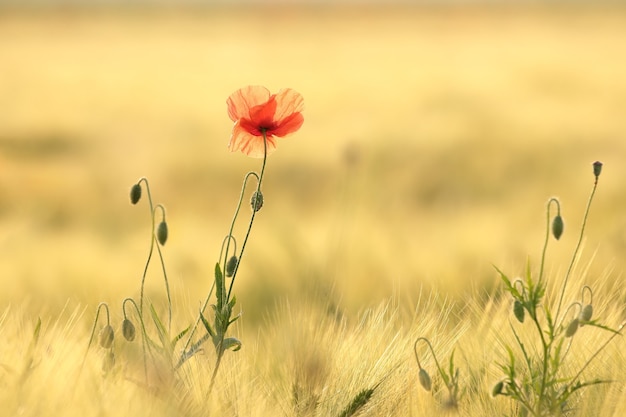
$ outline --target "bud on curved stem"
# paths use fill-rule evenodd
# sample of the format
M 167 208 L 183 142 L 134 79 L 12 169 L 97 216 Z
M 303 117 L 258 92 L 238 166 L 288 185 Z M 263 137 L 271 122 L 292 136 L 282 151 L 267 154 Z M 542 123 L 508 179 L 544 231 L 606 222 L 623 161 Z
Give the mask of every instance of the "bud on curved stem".
M 504 386 L 504 382 L 505 381 L 501 380 L 494 385 L 491 392 L 491 396 L 494 397 L 495 397 L 501 394 Z
M 122 327 L 123 334 L 127 341 L 132 342 L 135 336 L 135 327 L 128 317 L 127 313 L 126 308 L 127 303 L 131 303 L 134 308 L 139 321 L 142 338 L 142 346 L 144 366 L 144 372 L 147 383 L 148 378 L 147 367 L 147 360 L 146 349 L 149 349 L 149 345 L 145 342 L 147 337 L 145 325 L 139 308 L 137 304 L 134 299 L 129 297 L 123 300 L 122 306 L 124 319 Z M 132 324 L 132 330 L 128 327 Z M 130 325 L 124 323 L 128 321 Z
M 234 236 L 230 235 L 224 238 L 221 249 L 219 258 L 220 262 L 224 261 L 224 271 L 226 277 L 231 277 L 235 274 L 238 263 L 238 259 L 236 255 L 237 251 L 237 242 Z M 224 254 L 225 247 L 229 248 L 231 239 L 234 247 L 233 254 L 229 258 L 228 254 Z
M 432 385 L 431 379 L 429 375 L 425 369 L 421 368 L 419 369 L 418 378 L 421 386 L 427 391 L 431 391 Z
M 161 246 L 165 245 L 166 242 L 168 237 L 168 228 L 167 224 L 164 220 L 159 223 L 159 224 L 157 228 L 157 234 L 156 232 L 157 239 Z
M 138 182 L 131 187 L 130 194 L 130 198 L 131 204 L 135 205 L 140 200 L 142 193 L 142 189 L 140 183 Z
M 114 331 L 113 327 L 109 324 L 108 324 L 103 328 L 101 330 L 99 336 L 99 342 L 101 347 L 107 349 L 111 348 L 113 344 L 114 338 Z
M 447 382 L 447 378 L 442 369 L 438 361 L 434 350 L 430 342 L 427 338 L 423 337 L 419 337 L 414 344 L 414 352 L 417 364 L 420 370 L 418 375 L 420 383 L 425 390 L 430 391 L 432 385 L 430 377 L 427 372 L 421 365 L 417 351 L 417 343 L 421 341 L 426 343 L 430 350 L 438 370 L 443 380 Z
M 587 322 L 591 321 L 593 314 L 593 292 L 591 288 L 586 284 L 581 291 L 581 301 L 583 306 L 578 317 L 581 325 L 582 326 Z M 589 294 L 589 303 L 585 305 L 585 294 L 587 291 Z
M 122 325 L 122 333 L 125 339 L 130 342 L 134 341 L 136 333 L 135 327 L 133 323 L 128 319 L 127 318 L 123 320 Z
M 555 239 L 559 240 L 563 232 L 564 228 L 564 223 L 562 218 L 559 213 L 553 220 L 552 225 L 552 233 Z
M 582 310 L 582 305 L 576 301 L 572 303 L 564 313 L 563 321 L 560 322 L 562 326 L 563 322 L 568 315 L 568 312 L 572 309 L 578 308 L 578 314 L 576 314 L 575 318 L 570 321 L 568 325 L 565 329 L 565 338 L 572 337 L 576 333 L 579 327 L 580 323 L 579 317 Z
M 567 328 L 566 327 L 565 336 L 566 338 L 574 336 L 574 335 L 577 331 L 579 327 L 579 322 L 578 318 L 574 318 L 569 324 Z
M 563 228 L 563 221 L 560 215 L 560 203 L 558 199 L 553 197 L 548 200 L 546 210 L 547 222 L 546 229 L 546 233 L 543 247 L 542 252 L 540 268 L 539 277 L 539 283 L 543 282 L 542 281 L 544 269 L 545 259 L 549 237 L 550 230 L 552 230 L 554 237 L 558 240 L 562 234 Z M 550 208 L 552 203 L 556 204 L 557 208 L 557 215 L 553 221 L 552 228 L 550 225 Z M 556 231 L 558 234 L 558 238 L 555 232 L 555 221 L 556 223 Z M 558 218 L 560 220 L 555 220 Z
M 520 300 L 516 300 L 514 301 L 513 310 L 514 314 L 517 320 L 521 323 L 523 323 L 525 318 L 525 309 L 523 304 Z
M 88 351 L 93 341 L 101 309 L 105 308 L 104 309 L 106 313 L 106 324 L 105 328 L 107 327 L 111 327 L 110 324 L 110 315 L 108 303 L 102 302 L 98 305 L 97 309 L 92 328 L 90 339 L 88 344 L 87 351 Z
M 236 270 L 238 263 L 238 259 L 236 255 L 232 255 L 234 256 L 231 256 L 226 264 L 225 271 L 225 276 L 228 277 L 232 277 L 234 274 Z

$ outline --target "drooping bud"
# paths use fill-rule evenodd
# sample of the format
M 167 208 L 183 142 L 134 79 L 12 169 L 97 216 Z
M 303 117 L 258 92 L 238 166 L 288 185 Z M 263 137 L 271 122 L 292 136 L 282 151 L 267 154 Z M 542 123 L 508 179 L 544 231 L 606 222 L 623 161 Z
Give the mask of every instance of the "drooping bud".
M 523 304 L 520 300 L 515 300 L 513 307 L 513 311 L 516 318 L 520 323 L 523 323 L 525 318 L 525 310 Z
M 593 306 L 590 304 L 586 304 L 583 308 L 580 313 L 578 318 L 580 322 L 586 322 L 590 321 L 593 315 Z
M 252 196 L 250 202 L 253 211 L 256 212 L 260 210 L 262 208 L 264 200 L 261 191 L 255 191 Z
M 122 325 L 122 332 L 124 337 L 127 341 L 132 342 L 135 338 L 136 332 L 134 324 L 128 319 L 124 319 Z
M 159 243 L 163 246 L 166 242 L 168 238 L 168 228 L 167 224 L 164 220 L 159 223 L 159 224 L 157 228 L 157 239 Z
M 579 319 L 575 318 L 570 323 L 567 328 L 565 333 L 565 337 L 571 337 L 577 332 L 579 325 Z
M 554 219 L 552 223 L 552 233 L 556 240 L 559 240 L 563 232 L 564 228 L 564 223 L 562 218 L 559 213 Z
M 225 269 L 225 273 L 226 277 L 231 277 L 233 276 L 238 265 L 238 259 L 236 255 L 233 255 L 227 262 Z
M 132 186 L 130 193 L 130 198 L 131 202 L 133 205 L 137 203 L 140 199 L 142 194 L 142 189 L 140 184 L 138 183 L 137 183 Z
M 425 369 L 421 368 L 420 367 L 419 373 L 418 375 L 420 384 L 426 391 L 430 391 L 432 387 L 432 384 L 431 379 L 429 375 Z
M 101 346 L 102 347 L 106 349 L 110 348 L 112 346 L 114 339 L 114 331 L 111 325 L 107 325 L 100 331 L 99 338 L 99 342 Z
M 504 382 L 501 380 L 494 385 L 491 392 L 491 396 L 494 397 L 495 397 L 501 394 L 504 386 Z
M 593 172 L 596 179 L 598 178 L 602 170 L 602 168 L 603 164 L 599 161 L 595 161 L 593 164 Z
M 102 371 L 106 373 L 107 373 L 112 370 L 115 364 L 115 356 L 113 350 L 109 350 L 103 359 L 102 367 Z

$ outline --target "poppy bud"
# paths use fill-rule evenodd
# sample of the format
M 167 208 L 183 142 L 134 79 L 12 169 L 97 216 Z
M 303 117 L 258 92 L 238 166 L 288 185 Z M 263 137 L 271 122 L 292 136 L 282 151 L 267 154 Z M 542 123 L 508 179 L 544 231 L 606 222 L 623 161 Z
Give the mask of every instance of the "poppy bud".
M 111 325 L 107 325 L 100 331 L 99 340 L 100 346 L 106 349 L 110 348 L 112 346 L 114 338 L 114 331 Z
M 516 318 L 520 323 L 524 323 L 525 314 L 525 310 L 523 305 L 521 301 L 517 300 L 515 300 L 513 308 L 513 311 Z
M 138 183 L 137 183 L 132 186 L 130 193 L 130 198 L 131 202 L 133 205 L 137 203 L 140 199 L 142 194 L 142 189 L 140 184 Z
M 108 372 L 114 367 L 115 363 L 115 357 L 114 353 L 111 349 L 105 356 L 103 359 L 102 367 L 102 371 L 106 373 Z
M 575 334 L 578 329 L 579 325 L 579 321 L 577 317 L 571 321 L 567 328 L 565 333 L 565 337 L 571 337 Z
M 419 377 L 419 381 L 421 385 L 426 391 L 430 391 L 432 386 L 431 379 L 427 371 L 422 368 L 420 368 L 418 376 Z
M 163 246 L 166 242 L 168 237 L 168 228 L 167 224 L 164 219 L 158 226 L 157 231 L 157 239 L 159 243 Z
M 134 324 L 128 319 L 124 319 L 122 325 L 122 332 L 124 337 L 127 341 L 132 342 L 135 338 L 136 331 L 135 328 Z
M 603 164 L 599 161 L 597 161 L 593 163 L 593 172 L 595 177 L 598 178 L 601 172 Z
M 252 196 L 251 199 L 250 203 L 253 211 L 256 212 L 260 210 L 262 208 L 264 200 L 263 199 L 263 194 L 259 191 L 255 191 Z
M 552 233 L 556 240 L 559 240 L 563 232 L 564 228 L 564 223 L 562 217 L 558 214 L 554 219 L 552 225 Z
M 587 322 L 591 320 L 593 313 L 593 306 L 590 304 L 586 304 L 583 308 L 580 313 L 578 318 L 580 322 Z
M 493 387 L 491 392 L 491 396 L 494 397 L 495 397 L 501 394 L 504 386 L 504 382 L 502 381 L 498 381 Z
M 232 277 L 238 265 L 238 260 L 237 256 L 233 255 L 227 262 L 225 269 L 225 273 L 226 277 Z

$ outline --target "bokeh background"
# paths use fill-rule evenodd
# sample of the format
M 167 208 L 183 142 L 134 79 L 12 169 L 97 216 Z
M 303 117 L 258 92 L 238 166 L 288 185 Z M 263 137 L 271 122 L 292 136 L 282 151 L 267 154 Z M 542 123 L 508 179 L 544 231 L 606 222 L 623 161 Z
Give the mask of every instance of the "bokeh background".
M 149 179 L 154 202 L 165 205 L 171 237 L 163 250 L 177 310 L 192 319 L 212 280 L 212 272 L 246 172 L 260 169 L 260 161 L 227 152 L 231 124 L 224 103 L 232 91 L 249 84 L 261 84 L 273 91 L 290 86 L 305 96 L 305 123 L 300 132 L 279 141 L 279 150 L 269 158 L 264 188 L 266 202 L 256 221 L 235 289 L 247 325 L 255 326 L 281 301 L 333 304 L 354 312 L 391 296 L 412 306 L 432 288 L 458 300 L 470 291 L 486 291 L 498 281 L 492 264 L 508 271 L 521 271 L 528 257 L 537 266 L 545 231 L 545 204 L 550 196 L 559 196 L 566 227 L 562 240 L 549 248 L 548 271 L 558 277 L 565 272 L 593 181 L 591 163 L 597 159 L 605 163 L 581 258 L 581 270 L 622 280 L 626 260 L 626 10 L 620 3 L 514 3 L 430 2 L 417 5 L 383 2 L 214 4 L 163 2 L 0 2 L 0 306 L 17 305 L 32 311 L 58 311 L 68 304 L 93 309 L 100 300 L 116 305 L 126 296 L 137 296 L 150 238 L 150 219 L 146 201 L 131 207 L 127 196 L 131 185 L 144 176 Z M 163 281 L 155 263 L 148 278 L 148 296 L 163 301 Z M 243 216 L 237 229 L 240 234 L 247 220 Z

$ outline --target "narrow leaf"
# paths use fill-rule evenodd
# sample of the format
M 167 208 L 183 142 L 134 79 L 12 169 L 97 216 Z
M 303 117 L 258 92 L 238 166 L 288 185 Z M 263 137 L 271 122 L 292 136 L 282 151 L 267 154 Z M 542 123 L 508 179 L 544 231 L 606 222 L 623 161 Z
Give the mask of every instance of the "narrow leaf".
M 188 327 L 182 331 L 172 339 L 171 343 L 170 343 L 173 349 L 174 348 L 179 340 L 190 330 L 190 327 Z
M 170 348 L 168 340 L 168 333 L 165 327 L 158 316 L 158 315 L 153 305 L 154 304 L 150 304 L 151 315 L 157 329 L 157 332 L 163 348 L 169 350 Z
M 217 309 L 219 312 L 224 304 L 225 295 L 225 285 L 224 280 L 219 263 L 216 263 L 215 268 L 215 277 L 216 289 L 217 305 Z
M 210 324 L 201 312 L 200 313 L 200 318 L 207 332 L 211 337 L 211 338 L 215 338 L 215 333 L 211 327 Z

